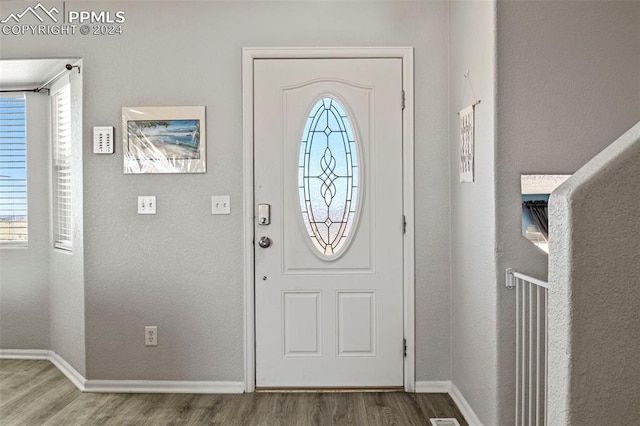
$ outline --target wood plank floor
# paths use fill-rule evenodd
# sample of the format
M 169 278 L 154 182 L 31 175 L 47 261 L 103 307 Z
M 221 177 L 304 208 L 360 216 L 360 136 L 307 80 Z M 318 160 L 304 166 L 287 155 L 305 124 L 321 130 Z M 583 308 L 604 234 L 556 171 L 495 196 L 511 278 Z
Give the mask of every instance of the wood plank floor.
M 430 425 L 429 418 L 453 417 L 458 419 L 461 425 L 468 425 L 448 394 L 411 394 L 402 392 L 358 393 L 279 393 L 223 394 L 112 394 L 82 393 L 49 361 L 34 360 L 0 360 L 0 425 L 171 425 L 178 424 L 201 425 L 390 425 Z

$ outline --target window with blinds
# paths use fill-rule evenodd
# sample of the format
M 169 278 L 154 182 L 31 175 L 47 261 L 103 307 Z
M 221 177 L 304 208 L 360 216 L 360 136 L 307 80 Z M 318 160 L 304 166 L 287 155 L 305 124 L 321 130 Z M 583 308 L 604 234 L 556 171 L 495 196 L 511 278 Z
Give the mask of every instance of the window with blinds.
M 58 85 L 51 90 L 52 111 L 53 143 L 52 151 L 53 169 L 53 190 L 52 199 L 54 243 L 54 247 L 65 250 L 72 250 L 72 192 L 71 169 L 71 118 L 70 85 L 66 81 L 64 84 Z
M 27 209 L 27 168 L 26 123 L 26 100 L 24 95 L 7 97 L 0 97 L 0 244 L 26 245 L 28 240 Z

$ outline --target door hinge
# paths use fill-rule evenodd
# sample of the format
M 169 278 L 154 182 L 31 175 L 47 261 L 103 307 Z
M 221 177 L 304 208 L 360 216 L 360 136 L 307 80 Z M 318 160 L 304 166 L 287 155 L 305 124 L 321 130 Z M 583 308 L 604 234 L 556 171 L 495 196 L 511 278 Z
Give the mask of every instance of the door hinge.
M 406 217 L 404 214 L 402 218 L 403 234 L 406 234 L 406 225 L 407 227 Z
M 406 339 L 407 338 L 403 339 L 403 357 L 406 357 L 407 355 L 407 348 Z
M 405 103 L 406 99 L 405 96 L 405 92 L 406 91 L 402 90 L 401 95 L 401 107 L 403 111 L 405 108 Z

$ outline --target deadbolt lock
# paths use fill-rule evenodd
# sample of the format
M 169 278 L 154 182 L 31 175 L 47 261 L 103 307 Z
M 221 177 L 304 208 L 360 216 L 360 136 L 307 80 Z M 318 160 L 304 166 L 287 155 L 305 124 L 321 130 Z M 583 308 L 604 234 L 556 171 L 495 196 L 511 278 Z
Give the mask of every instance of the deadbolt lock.
M 258 207 L 258 223 L 261 225 L 269 225 L 270 223 L 270 205 L 268 204 L 259 204 Z

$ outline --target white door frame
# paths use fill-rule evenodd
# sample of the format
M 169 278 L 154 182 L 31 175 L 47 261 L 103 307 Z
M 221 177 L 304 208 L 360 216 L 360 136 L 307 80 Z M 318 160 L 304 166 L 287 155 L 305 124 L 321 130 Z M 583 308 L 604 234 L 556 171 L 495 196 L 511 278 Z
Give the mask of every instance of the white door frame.
M 405 95 L 405 107 L 403 115 L 403 207 L 406 223 L 406 232 L 404 237 L 403 284 L 403 298 L 404 334 L 406 341 L 406 356 L 404 360 L 404 387 L 406 392 L 415 392 L 415 281 L 414 264 L 415 260 L 414 229 L 414 104 L 413 47 L 314 47 L 312 48 L 243 48 L 242 55 L 243 165 L 243 180 L 244 250 L 245 254 L 244 269 L 244 340 L 245 392 L 254 392 L 256 375 L 255 352 L 254 232 L 254 136 L 253 131 L 254 93 L 253 80 L 255 59 L 331 58 L 401 58 L 403 66 L 403 88 Z M 400 92 L 397 101 L 401 102 Z

